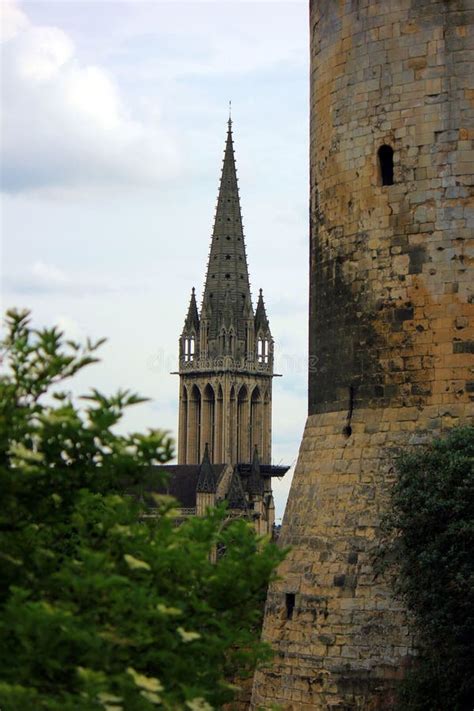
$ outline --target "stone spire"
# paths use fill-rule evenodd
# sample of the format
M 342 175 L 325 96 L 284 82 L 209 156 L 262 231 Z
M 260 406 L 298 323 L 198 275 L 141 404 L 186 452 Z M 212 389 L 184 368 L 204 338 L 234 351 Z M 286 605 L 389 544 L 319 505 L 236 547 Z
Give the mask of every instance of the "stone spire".
M 197 333 L 199 329 L 199 318 L 198 311 L 195 294 L 195 288 L 193 287 L 192 289 L 189 307 L 184 326 L 183 333 L 190 333 L 192 332 Z
M 244 312 L 251 300 L 248 270 L 244 239 L 232 136 L 232 122 L 229 118 L 227 137 L 213 232 L 203 298 L 203 304 L 208 304 L 207 311 L 210 311 L 209 326 L 209 339 L 217 338 L 224 317 L 228 320 L 230 314 L 237 338 L 244 339 L 246 326 Z
M 255 317 L 255 329 L 257 333 L 260 330 L 265 333 L 269 333 L 270 331 L 269 323 L 267 315 L 263 298 L 263 290 L 259 289 L 259 295 Z

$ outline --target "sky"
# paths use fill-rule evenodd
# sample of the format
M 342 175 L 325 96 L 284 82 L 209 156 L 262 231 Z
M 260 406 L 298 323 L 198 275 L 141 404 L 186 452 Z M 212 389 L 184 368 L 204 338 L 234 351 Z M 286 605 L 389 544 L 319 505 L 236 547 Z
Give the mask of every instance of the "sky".
M 36 326 L 58 324 L 70 338 L 107 337 L 100 363 L 85 370 L 70 387 L 76 395 L 95 387 L 109 394 L 124 386 L 152 398 L 129 411 L 122 428 L 134 431 L 160 427 L 177 434 L 178 385 L 176 371 L 179 339 L 193 285 L 201 298 L 231 101 L 234 141 L 253 300 L 262 287 L 275 343 L 276 371 L 284 377 L 274 379 L 273 424 L 273 462 L 295 465 L 307 411 L 308 115 L 308 49 L 307 4 L 304 0 L 183 2 L 88 0 L 1 0 L 1 114 L 0 150 L 1 308 L 30 307 Z M 278 518 L 282 517 L 292 473 L 273 484 Z

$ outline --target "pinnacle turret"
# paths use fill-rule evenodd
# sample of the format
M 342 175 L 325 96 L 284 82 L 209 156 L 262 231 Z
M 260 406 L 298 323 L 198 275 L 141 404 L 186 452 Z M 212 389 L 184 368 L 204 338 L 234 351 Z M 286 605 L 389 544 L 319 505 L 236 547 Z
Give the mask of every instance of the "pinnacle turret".
M 184 326 L 183 333 L 188 333 L 188 334 L 192 332 L 197 333 L 199 329 L 199 318 L 196 299 L 195 294 L 195 289 L 193 286 L 191 294 L 190 302 Z
M 213 467 L 210 461 L 208 444 L 206 442 L 204 454 L 200 467 L 198 480 L 196 490 L 199 493 L 215 493 L 217 484 Z
M 263 298 L 263 290 L 260 288 L 255 317 L 255 328 L 258 333 L 259 330 L 265 333 L 269 333 L 270 331 L 269 323 L 267 315 Z
M 232 474 L 227 497 L 229 508 L 234 509 L 247 509 L 247 504 L 245 494 L 240 477 L 236 468 L 235 468 Z

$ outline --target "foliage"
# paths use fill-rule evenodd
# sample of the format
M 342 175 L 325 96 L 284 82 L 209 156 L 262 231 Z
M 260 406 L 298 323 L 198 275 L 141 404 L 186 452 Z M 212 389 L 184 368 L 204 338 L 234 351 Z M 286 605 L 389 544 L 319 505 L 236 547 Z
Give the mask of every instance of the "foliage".
M 413 615 L 419 656 L 401 689 L 400 708 L 404 711 L 472 711 L 474 704 L 474 427 L 453 429 L 444 439 L 437 439 L 426 449 L 402 456 L 398 464 L 398 476 L 392 495 L 392 509 L 386 520 L 389 543 L 385 551 L 385 565 L 391 568 L 395 588 Z
M 251 526 L 242 520 L 228 523 L 223 507 L 176 527 L 173 500 L 154 494 L 154 510 L 144 507 L 141 494 L 157 476 L 156 466 L 171 459 L 173 443 L 164 431 L 119 436 L 114 430 L 127 408 L 143 400 L 127 390 L 109 398 L 94 390 L 78 409 L 69 393 L 61 389 L 65 380 L 96 360 L 97 342 L 83 346 L 68 340 L 56 329 L 33 330 L 27 313 L 11 312 L 6 317 L 7 332 L 1 344 L 3 365 L 0 380 L 0 580 L 0 706 L 3 711 L 16 711 L 21 708 L 54 711 L 121 711 L 145 711 L 156 708 L 201 711 L 216 708 L 233 697 L 233 688 L 224 681 L 230 674 L 250 672 L 258 661 L 268 659 L 268 649 L 257 641 L 259 618 L 266 588 L 283 553 L 273 545 L 256 537 Z M 225 546 L 227 553 L 215 563 L 211 561 L 216 545 Z

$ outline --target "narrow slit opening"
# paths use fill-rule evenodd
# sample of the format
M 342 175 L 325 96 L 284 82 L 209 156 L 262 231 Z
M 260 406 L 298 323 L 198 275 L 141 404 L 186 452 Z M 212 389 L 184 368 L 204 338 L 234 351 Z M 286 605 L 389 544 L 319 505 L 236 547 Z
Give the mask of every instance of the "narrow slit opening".
M 381 180 L 383 186 L 393 185 L 394 181 L 394 162 L 393 160 L 394 152 L 391 146 L 384 144 L 378 149 L 378 157 L 380 169 Z
M 286 605 L 286 613 L 287 619 L 292 619 L 295 606 L 295 594 L 293 593 L 286 593 L 285 599 Z

